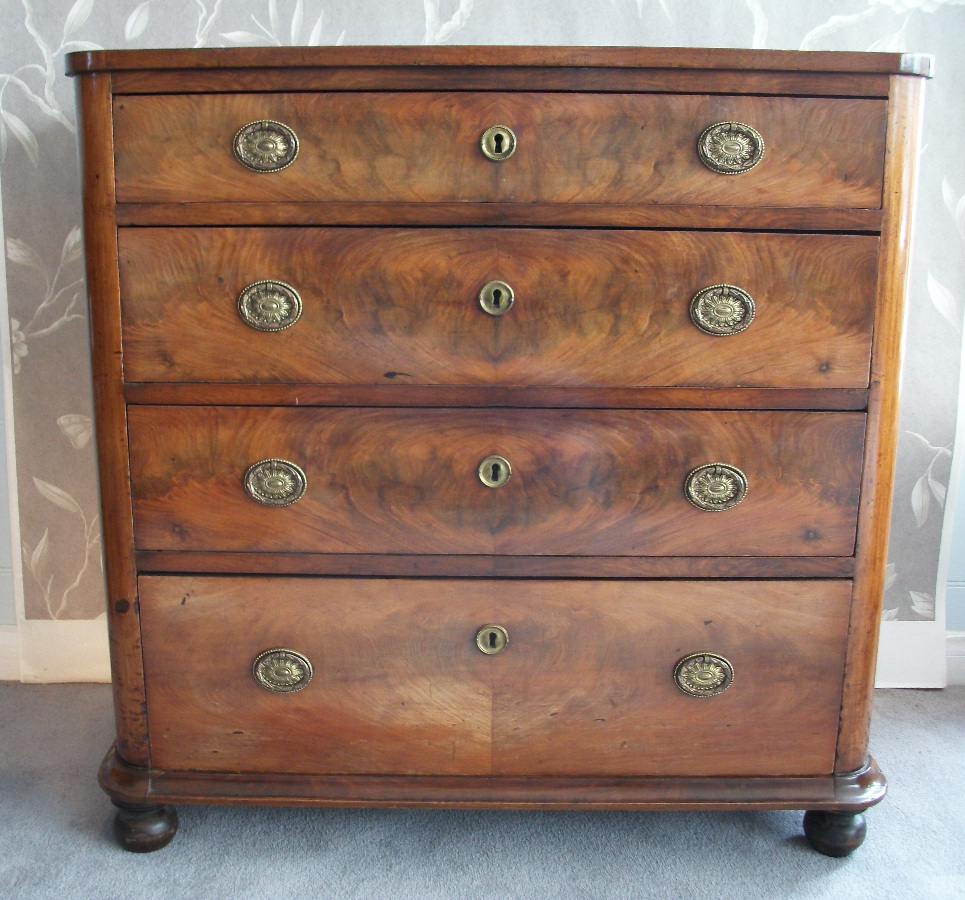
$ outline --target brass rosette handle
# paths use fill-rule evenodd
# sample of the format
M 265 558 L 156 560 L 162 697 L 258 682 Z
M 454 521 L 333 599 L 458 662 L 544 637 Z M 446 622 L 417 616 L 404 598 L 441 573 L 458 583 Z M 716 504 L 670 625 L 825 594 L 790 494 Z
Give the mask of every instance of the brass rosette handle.
M 485 157 L 495 162 L 501 162 L 512 156 L 516 149 L 517 139 L 512 129 L 503 125 L 493 125 L 484 131 L 480 140 L 480 147 Z
M 295 324 L 301 316 L 303 308 L 302 300 L 297 290 L 291 285 L 279 280 L 261 280 L 248 285 L 239 294 L 237 305 L 240 318 L 245 324 L 254 329 L 265 332 L 277 332 L 288 328 Z
M 714 336 L 727 336 L 737 334 L 748 328 L 756 312 L 754 300 L 748 292 L 739 287 L 728 284 L 716 284 L 702 289 L 693 296 L 690 305 L 690 318 L 701 331 Z
M 687 499 L 696 507 L 705 511 L 723 511 L 733 508 L 741 502 L 746 495 L 748 486 L 746 477 L 742 471 L 735 467 L 725 463 L 716 462 L 702 465 L 692 470 L 687 476 L 684 482 L 684 492 Z
M 678 688 L 689 696 L 703 698 L 716 696 L 722 693 L 734 682 L 734 670 L 732 664 L 724 657 L 714 653 L 702 652 L 687 655 L 676 663 L 673 674 L 674 680 Z
M 247 469 L 243 479 L 244 488 L 249 497 L 262 505 L 272 507 L 284 507 L 297 502 L 304 494 L 307 488 L 307 475 L 297 464 L 284 459 L 268 458 L 255 463 Z
M 233 141 L 233 151 L 237 160 L 250 170 L 260 173 L 272 173 L 280 171 L 293 163 L 299 153 L 299 141 L 297 135 L 288 125 L 272 120 L 258 120 L 242 127 L 235 135 Z
M 756 166 L 764 156 L 764 142 L 762 136 L 752 127 L 739 122 L 727 121 L 713 124 L 702 132 L 697 143 L 698 154 L 701 161 L 707 168 L 719 174 L 730 175 L 743 174 Z
M 306 656 L 294 650 L 286 648 L 273 648 L 260 653 L 254 660 L 252 666 L 252 674 L 260 686 L 270 691 L 280 693 L 290 693 L 303 689 L 310 681 L 313 675 L 313 666 Z

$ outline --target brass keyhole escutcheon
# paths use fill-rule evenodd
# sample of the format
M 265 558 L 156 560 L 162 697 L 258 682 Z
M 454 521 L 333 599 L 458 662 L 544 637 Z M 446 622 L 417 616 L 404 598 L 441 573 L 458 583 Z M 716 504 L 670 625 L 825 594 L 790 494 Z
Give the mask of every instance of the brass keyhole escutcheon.
M 492 488 L 497 488 L 506 484 L 512 475 L 512 469 L 508 460 L 498 455 L 491 455 L 483 459 L 478 465 L 478 475 L 481 482 L 486 486 Z
M 490 160 L 499 162 L 507 159 L 516 151 L 516 136 L 510 127 L 500 125 L 493 125 L 483 133 L 480 143 L 483 154 Z
M 490 655 L 494 655 L 501 652 L 505 649 L 509 642 L 508 632 L 502 626 L 496 625 L 487 625 L 478 630 L 475 638 L 478 649 L 485 654 Z
M 492 281 L 484 285 L 479 295 L 479 301 L 483 310 L 491 316 L 501 316 L 508 312 L 513 305 L 515 298 L 514 291 L 507 283 L 500 281 Z

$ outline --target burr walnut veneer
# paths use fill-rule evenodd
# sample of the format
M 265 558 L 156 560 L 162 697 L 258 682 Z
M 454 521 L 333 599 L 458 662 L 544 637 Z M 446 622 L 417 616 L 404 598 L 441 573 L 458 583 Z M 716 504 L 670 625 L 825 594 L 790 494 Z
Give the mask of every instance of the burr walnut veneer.
M 502 48 L 497 66 L 486 49 L 448 47 L 84 52 L 67 59 L 78 84 L 94 373 L 117 732 L 100 781 L 118 807 L 116 835 L 129 850 L 155 850 L 174 836 L 177 802 L 600 809 L 805 809 L 805 833 L 821 852 L 845 856 L 864 838 L 864 810 L 883 797 L 886 782 L 868 755 L 868 728 L 891 496 L 901 319 L 921 80 L 928 59 L 895 55 L 609 48 Z

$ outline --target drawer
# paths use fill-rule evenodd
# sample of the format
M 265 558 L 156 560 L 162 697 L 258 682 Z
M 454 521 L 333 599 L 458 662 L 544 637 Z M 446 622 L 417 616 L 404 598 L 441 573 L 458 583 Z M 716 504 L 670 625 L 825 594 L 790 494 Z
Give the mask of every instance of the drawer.
M 250 772 L 587 776 L 591 775 L 764 776 L 824 774 L 832 772 L 841 695 L 851 584 L 843 581 L 750 582 L 538 581 L 169 577 L 140 577 L 139 590 L 152 762 L 157 769 Z M 691 697 L 676 685 L 677 662 L 692 654 L 714 654 L 732 666 L 733 683 L 717 696 Z M 312 677 L 295 691 L 266 690 L 253 675 L 253 663 L 263 652 L 280 649 L 294 651 L 309 661 Z M 477 630 L 493 623 L 505 628 L 510 641 L 502 652 L 487 656 L 476 647 Z M 307 666 L 287 667 L 266 665 L 268 683 L 287 689 Z
M 455 201 L 881 208 L 886 102 L 876 99 L 758 97 L 723 95 L 421 92 L 392 93 L 335 93 L 150 95 L 117 97 L 114 106 L 116 197 L 118 202 L 288 201 L 425 202 Z M 736 121 L 759 131 L 765 150 L 759 165 L 736 177 L 711 171 L 697 156 L 698 137 L 712 124 Z M 289 166 L 268 174 L 251 170 L 235 159 L 232 149 L 236 131 L 262 119 L 281 123 L 293 131 L 299 151 Z M 494 125 L 508 126 L 517 137 L 511 157 L 495 163 L 481 153 L 482 132 Z M 295 147 L 291 136 L 274 144 Z
M 853 553 L 865 420 L 864 413 L 634 410 L 389 409 L 134 406 L 128 417 L 136 547 L 143 550 L 182 550 L 347 553 L 692 556 L 849 556 Z M 719 462 L 739 471 L 697 474 L 694 489 L 714 510 L 699 509 L 685 497 L 684 482 L 693 470 Z M 248 496 L 244 484 L 250 466 L 279 458 L 296 465 L 283 472 L 273 462 L 252 470 L 253 490 L 284 506 L 264 505 Z M 730 509 L 713 507 L 717 490 L 725 500 L 738 490 L 741 471 L 747 479 L 746 497 Z M 501 487 L 487 487 L 479 475 L 505 474 L 507 463 L 512 475 Z M 493 454 L 504 457 L 497 473 L 481 462 Z
M 879 239 L 867 236 L 686 232 L 489 229 L 299 228 L 140 228 L 119 230 L 125 380 L 132 382 L 226 382 L 360 384 L 397 383 L 434 385 L 697 386 L 860 388 L 868 385 Z M 488 314 L 479 301 L 482 288 L 495 280 L 509 286 L 515 299 Z M 705 290 L 723 284 L 740 288 L 723 297 Z M 692 305 L 706 329 L 735 333 L 707 334 L 692 319 Z M 274 279 L 282 288 L 258 285 Z

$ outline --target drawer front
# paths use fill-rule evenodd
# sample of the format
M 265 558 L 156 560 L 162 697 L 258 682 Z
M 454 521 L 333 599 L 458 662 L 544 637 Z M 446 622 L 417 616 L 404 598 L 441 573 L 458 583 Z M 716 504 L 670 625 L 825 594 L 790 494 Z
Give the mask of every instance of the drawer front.
M 853 552 L 865 419 L 862 413 L 728 411 L 349 409 L 142 406 L 128 410 L 135 538 L 138 549 L 350 553 L 692 556 L 850 556 Z M 726 463 L 746 475 L 747 496 L 732 509 L 705 511 L 690 503 L 683 490 L 689 472 L 710 463 Z M 308 482 L 302 497 L 286 507 L 265 506 L 249 497 L 243 485 L 247 470 L 261 460 L 284 459 L 299 466 Z M 493 454 L 503 457 L 513 474 L 501 487 L 485 486 L 478 471 L 483 460 Z M 276 499 L 290 501 L 300 476 L 294 471 Z M 727 493 L 737 487 L 738 476 L 725 476 Z
M 850 599 L 851 582 L 620 582 L 154 577 L 138 580 L 153 766 L 158 768 L 250 772 L 500 775 L 656 775 L 679 776 L 828 774 L 833 765 Z M 677 687 L 673 674 L 678 661 L 693 653 L 719 655 L 733 667 L 733 684 L 717 696 L 692 697 Z M 293 692 L 268 691 L 252 675 L 253 660 L 265 651 L 283 648 L 302 654 L 313 668 L 308 684 Z M 493 623 L 505 628 L 510 640 L 503 652 L 487 656 L 476 647 L 477 630 Z
M 114 104 L 117 202 L 284 201 L 441 202 L 456 201 L 880 208 L 886 109 L 885 100 L 646 94 L 458 93 L 347 93 L 317 94 L 224 94 L 120 96 Z M 738 176 L 717 174 L 702 163 L 697 152 L 698 138 L 710 125 L 737 120 L 760 133 L 766 150 L 757 166 Z M 294 131 L 299 153 L 287 168 L 267 174 L 250 170 L 235 159 L 232 148 L 236 131 L 258 120 L 278 121 Z M 514 154 L 496 163 L 482 155 L 482 132 L 494 125 L 508 126 L 517 135 Z
M 119 231 L 125 379 L 130 382 L 294 382 L 340 384 L 398 383 L 434 385 L 697 386 L 860 388 L 868 385 L 878 239 L 860 236 L 508 229 L 140 228 Z M 281 298 L 287 309 L 245 321 L 239 313 L 239 298 L 257 295 L 259 281 L 278 280 L 296 291 Z M 741 288 L 735 317 L 719 314 L 715 303 L 734 304 L 734 297 L 708 296 L 696 314 L 707 328 L 736 332 L 710 335 L 696 325 L 690 312 L 695 294 L 723 283 Z M 509 285 L 515 298 L 507 311 L 487 314 L 480 302 L 481 289 L 494 280 Z M 289 322 L 300 302 L 302 314 L 287 328 L 267 330 Z

